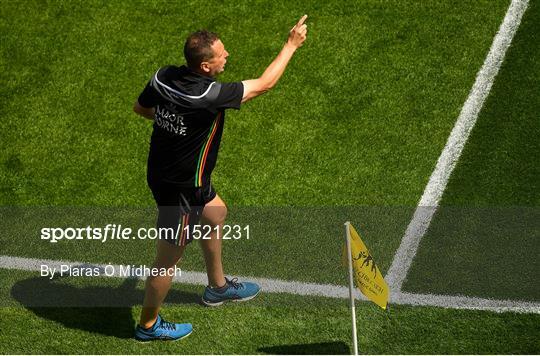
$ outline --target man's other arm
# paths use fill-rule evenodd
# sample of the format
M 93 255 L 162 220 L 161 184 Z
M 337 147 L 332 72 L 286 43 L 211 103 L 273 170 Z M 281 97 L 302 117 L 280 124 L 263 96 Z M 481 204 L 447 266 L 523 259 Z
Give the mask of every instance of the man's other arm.
M 155 110 L 155 108 L 148 108 L 141 106 L 138 100 L 134 103 L 133 111 L 136 113 L 148 119 L 153 120 L 154 120 Z
M 304 23 L 307 18 L 305 14 L 291 30 L 287 41 L 283 48 L 278 55 L 259 78 L 243 81 L 244 91 L 242 99 L 242 103 L 243 103 L 264 93 L 273 88 L 283 73 L 290 60 L 297 49 L 301 47 L 306 38 L 307 32 L 307 25 Z

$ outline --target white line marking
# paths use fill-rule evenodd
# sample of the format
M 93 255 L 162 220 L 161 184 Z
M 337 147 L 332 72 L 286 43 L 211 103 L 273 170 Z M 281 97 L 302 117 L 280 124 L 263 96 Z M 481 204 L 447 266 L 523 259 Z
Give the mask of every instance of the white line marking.
M 435 213 L 450 176 L 458 161 L 468 137 L 476 122 L 479 113 L 488 95 L 497 74 L 528 5 L 528 0 L 513 0 L 508 9 L 505 17 L 494 40 L 482 67 L 478 73 L 474 84 L 435 167 L 411 221 L 408 226 L 385 279 L 389 285 L 393 295 L 401 293 L 402 287 L 422 238 L 426 232 Z M 391 297 L 392 303 L 395 298 Z
M 540 314 L 540 303 L 506 300 L 497 300 L 456 296 L 403 293 L 399 293 L 393 296 L 393 304 L 420 306 L 431 306 L 458 309 L 472 309 L 499 312 L 533 313 Z M 307 296 L 312 296 L 348 299 L 349 295 L 348 287 L 328 284 L 320 284 L 262 278 L 239 277 L 240 280 L 248 280 L 259 284 L 265 292 L 284 293 Z M 59 268 L 63 265 L 98 267 L 104 269 L 108 265 L 41 259 L 26 258 L 7 256 L 0 256 L 0 268 L 30 271 L 40 271 L 42 265 Z M 206 285 L 207 279 L 206 273 L 183 271 L 181 276 L 175 276 L 173 280 L 178 283 L 196 285 Z M 354 292 L 356 299 L 366 301 L 366 299 L 356 288 Z M 119 277 L 120 265 L 113 265 L 116 273 L 113 277 Z
M 531 313 L 540 314 L 540 303 L 536 303 L 523 301 L 486 299 L 473 297 L 424 294 L 400 293 L 393 297 L 397 300 L 392 302 L 395 304 L 401 304 L 423 306 L 434 306 L 446 308 L 459 309 L 486 310 L 498 312 L 504 312 L 509 311 L 519 313 Z

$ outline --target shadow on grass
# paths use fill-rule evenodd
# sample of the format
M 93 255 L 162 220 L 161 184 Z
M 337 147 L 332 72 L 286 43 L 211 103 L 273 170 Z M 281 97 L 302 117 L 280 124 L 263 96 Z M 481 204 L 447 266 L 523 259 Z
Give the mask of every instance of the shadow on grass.
M 322 343 L 301 344 L 283 345 L 264 347 L 259 348 L 257 351 L 269 354 L 287 354 L 291 355 L 308 354 L 350 354 L 350 347 L 343 342 L 324 342 Z
M 116 287 L 108 286 L 91 286 L 79 287 L 61 282 L 62 278 L 56 278 L 52 280 L 42 277 L 35 277 L 16 282 L 11 289 L 11 296 L 29 310 L 40 317 L 57 322 L 66 327 L 121 338 L 132 338 L 136 323 L 132 315 L 132 306 L 141 305 L 144 297 L 144 290 L 136 288 L 139 281 L 135 279 L 127 279 L 120 285 Z M 192 304 L 200 302 L 200 295 L 193 293 L 175 290 L 171 290 L 165 302 L 173 304 Z

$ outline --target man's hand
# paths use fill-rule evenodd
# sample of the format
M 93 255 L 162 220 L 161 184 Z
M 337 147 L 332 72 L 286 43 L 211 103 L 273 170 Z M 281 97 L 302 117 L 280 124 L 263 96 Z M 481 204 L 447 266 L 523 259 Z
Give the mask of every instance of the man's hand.
M 146 108 L 140 105 L 138 101 L 138 99 L 134 104 L 134 105 L 133 109 L 135 113 L 146 118 L 150 120 L 154 120 L 155 110 L 154 108 Z
M 304 15 L 290 31 L 288 39 L 288 43 L 296 47 L 297 48 L 301 47 L 306 38 L 307 32 L 307 24 L 305 24 L 305 22 L 308 16 Z
M 270 65 L 266 69 L 262 75 L 258 79 L 245 80 L 243 81 L 244 91 L 242 101 L 243 103 L 264 93 L 273 88 L 274 86 L 282 75 L 286 67 L 296 50 L 302 45 L 306 38 L 307 30 L 307 26 L 304 22 L 307 20 L 307 15 L 304 15 L 290 31 L 288 39 L 282 50 Z

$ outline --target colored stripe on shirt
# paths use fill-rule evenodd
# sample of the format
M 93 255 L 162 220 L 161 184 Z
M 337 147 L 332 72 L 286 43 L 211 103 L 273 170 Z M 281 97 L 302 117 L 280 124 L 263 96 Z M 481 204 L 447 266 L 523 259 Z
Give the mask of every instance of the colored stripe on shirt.
M 206 161 L 211 144 L 214 136 L 217 130 L 218 122 L 221 117 L 222 113 L 220 112 L 216 118 L 210 130 L 209 134 L 205 143 L 202 147 L 199 155 L 199 159 L 197 165 L 195 180 L 195 187 L 202 187 L 202 178 L 204 171 Z

